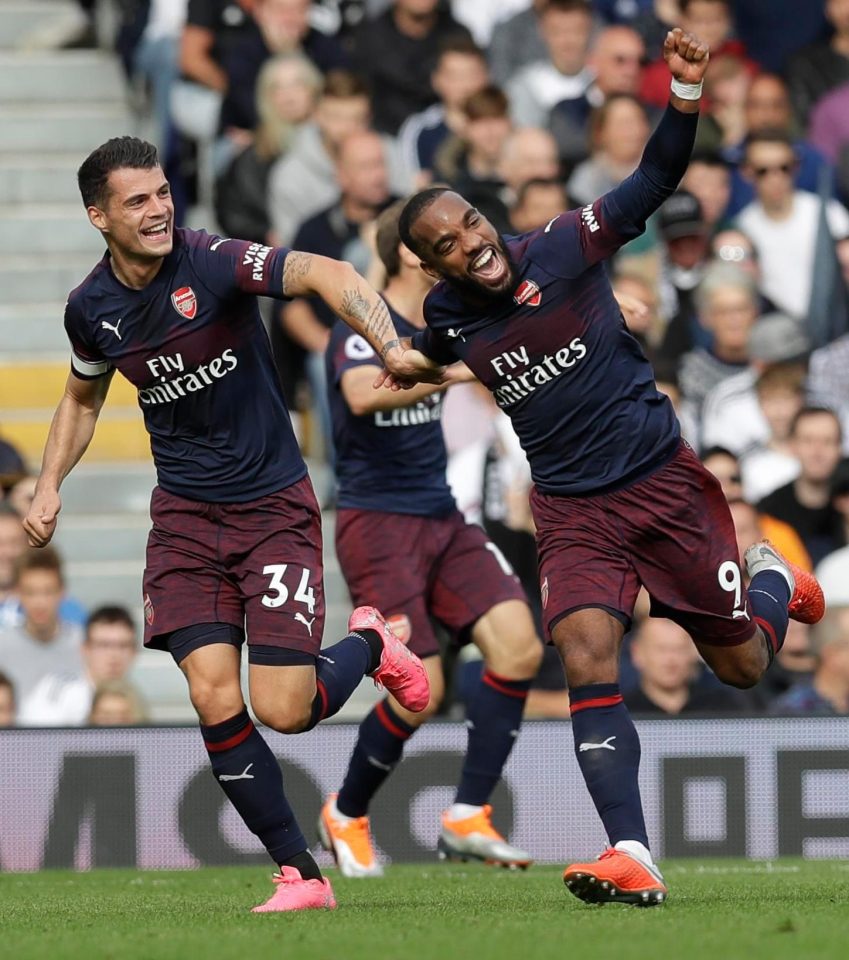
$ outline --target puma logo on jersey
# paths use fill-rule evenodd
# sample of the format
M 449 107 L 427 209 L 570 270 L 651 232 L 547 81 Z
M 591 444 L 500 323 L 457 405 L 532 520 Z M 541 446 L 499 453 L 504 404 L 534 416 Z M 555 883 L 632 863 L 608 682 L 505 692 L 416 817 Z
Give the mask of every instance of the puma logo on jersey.
M 123 318 L 119 318 L 114 325 L 106 321 L 102 321 L 101 328 L 112 331 L 119 340 L 122 340 L 122 337 L 119 331 L 119 328 Z
M 312 637 L 312 626 L 316 618 L 315 616 L 308 621 L 301 612 L 296 612 L 294 616 L 294 620 L 303 623 L 307 628 L 310 637 Z

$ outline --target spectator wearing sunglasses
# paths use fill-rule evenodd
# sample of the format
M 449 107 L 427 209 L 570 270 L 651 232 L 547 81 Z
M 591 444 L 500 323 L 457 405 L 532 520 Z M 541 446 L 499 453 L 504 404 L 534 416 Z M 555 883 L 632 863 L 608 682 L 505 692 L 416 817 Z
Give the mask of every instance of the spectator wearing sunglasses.
M 816 195 L 796 189 L 794 181 L 798 165 L 798 158 L 791 139 L 785 132 L 766 130 L 750 136 L 746 144 L 743 173 L 752 182 L 756 198 L 742 210 L 737 219 L 738 225 L 750 238 L 759 252 L 762 275 L 762 292 L 781 310 L 798 319 L 804 319 L 810 306 L 816 246 L 821 217 L 821 201 Z M 837 200 L 828 200 L 825 210 L 829 230 L 835 243 L 849 237 L 849 213 Z

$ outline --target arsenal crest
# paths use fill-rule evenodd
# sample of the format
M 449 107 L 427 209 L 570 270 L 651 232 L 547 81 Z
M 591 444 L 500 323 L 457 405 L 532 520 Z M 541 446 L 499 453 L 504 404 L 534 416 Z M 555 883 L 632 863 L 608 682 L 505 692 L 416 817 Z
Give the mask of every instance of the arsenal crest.
M 401 614 L 397 614 L 387 618 L 387 623 L 397 638 L 405 644 L 409 642 L 412 632 L 410 619 L 407 615 Z
M 536 307 L 541 301 L 541 291 L 539 285 L 532 280 L 524 279 L 515 292 L 513 298 L 515 303 L 520 306 L 525 304 L 529 306 Z
M 188 319 L 193 319 L 197 311 L 197 299 L 192 287 L 183 287 L 171 293 L 171 300 L 172 304 L 179 314 Z
M 153 625 L 155 617 L 154 607 L 149 594 L 145 594 L 143 608 L 145 619 L 149 626 Z
M 548 579 L 549 578 L 545 577 L 541 586 L 541 594 L 542 606 L 544 610 L 547 606 L 549 595 L 549 586 Z

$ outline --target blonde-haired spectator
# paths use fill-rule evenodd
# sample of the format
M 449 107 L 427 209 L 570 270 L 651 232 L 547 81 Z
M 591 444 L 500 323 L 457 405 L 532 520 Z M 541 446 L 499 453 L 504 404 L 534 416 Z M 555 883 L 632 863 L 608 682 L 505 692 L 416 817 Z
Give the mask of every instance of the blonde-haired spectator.
M 138 691 L 127 680 L 108 680 L 98 685 L 94 692 L 91 709 L 88 719 L 89 726 L 129 726 L 149 723 L 147 709 Z
M 269 178 L 272 165 L 287 153 L 300 129 L 312 116 L 324 82 L 320 70 L 302 53 L 286 53 L 267 60 L 259 74 L 256 90 L 256 105 L 258 120 L 253 143 L 237 155 L 218 182 L 216 192 L 216 215 L 224 232 L 231 236 L 263 243 L 274 243 L 269 210 Z

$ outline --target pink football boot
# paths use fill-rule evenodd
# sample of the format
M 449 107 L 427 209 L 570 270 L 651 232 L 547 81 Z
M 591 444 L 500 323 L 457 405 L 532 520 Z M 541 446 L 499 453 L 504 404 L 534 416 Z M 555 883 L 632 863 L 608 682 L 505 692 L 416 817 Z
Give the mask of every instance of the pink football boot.
M 383 650 L 379 666 L 371 675 L 378 689 L 383 687 L 394 696 L 401 705 L 412 712 L 420 712 L 426 708 L 430 698 L 430 691 L 428 675 L 420 659 L 399 640 L 378 610 L 369 606 L 362 606 L 355 609 L 349 618 L 348 629 L 353 632 L 368 629 L 378 632 L 383 639 Z
M 326 878 L 319 880 L 315 879 L 304 880 L 297 868 L 282 866 L 280 874 L 273 875 L 272 879 L 277 888 L 268 901 L 253 908 L 251 912 L 257 913 L 266 912 L 285 912 L 312 909 L 334 909 L 337 905 L 330 883 Z

